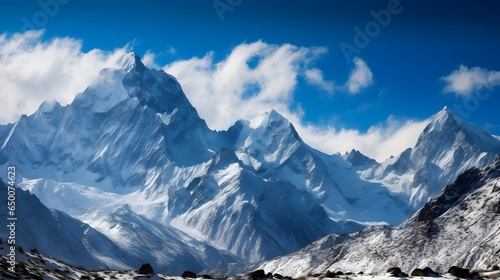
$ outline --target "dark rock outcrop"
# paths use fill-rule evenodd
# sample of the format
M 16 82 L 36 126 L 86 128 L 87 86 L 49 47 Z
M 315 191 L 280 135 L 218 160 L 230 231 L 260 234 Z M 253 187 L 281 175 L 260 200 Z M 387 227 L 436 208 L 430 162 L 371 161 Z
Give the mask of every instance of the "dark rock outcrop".
M 141 274 L 154 274 L 154 271 L 152 267 L 149 263 L 145 263 L 147 264 L 144 264 L 139 268 L 138 273 Z
M 186 278 L 197 278 L 197 275 L 194 273 L 189 271 L 185 271 L 185 273 L 184 271 L 181 277 Z
M 257 270 L 248 274 L 247 276 L 253 279 L 260 279 L 265 277 L 266 275 L 264 270 L 260 269 L 261 270 Z

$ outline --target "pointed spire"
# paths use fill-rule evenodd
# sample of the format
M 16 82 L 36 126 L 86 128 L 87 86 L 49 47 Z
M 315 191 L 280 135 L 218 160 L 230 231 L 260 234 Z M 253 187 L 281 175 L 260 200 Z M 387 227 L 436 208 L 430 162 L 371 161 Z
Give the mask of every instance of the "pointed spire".
M 123 69 L 127 72 L 130 72 L 132 69 L 137 68 L 145 67 L 141 61 L 141 59 L 137 54 L 133 52 L 123 54 L 118 60 L 117 59 L 116 66 Z

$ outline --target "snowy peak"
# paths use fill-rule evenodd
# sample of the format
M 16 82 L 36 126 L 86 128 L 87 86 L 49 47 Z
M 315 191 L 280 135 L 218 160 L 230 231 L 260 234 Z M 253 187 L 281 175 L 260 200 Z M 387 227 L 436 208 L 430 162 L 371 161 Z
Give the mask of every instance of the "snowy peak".
M 134 69 L 137 68 L 141 69 L 145 69 L 145 67 L 142 62 L 140 57 L 135 53 L 134 52 L 130 52 L 122 55 L 117 61 L 115 65 L 120 68 L 121 68 L 126 71 L 124 72 L 129 72 Z
M 246 165 L 253 166 L 256 170 L 262 167 L 269 168 L 273 166 L 275 167 L 282 164 L 300 148 L 304 149 L 306 146 L 291 123 L 284 117 L 273 109 L 271 112 L 265 114 L 258 118 L 251 121 L 249 127 L 246 132 L 241 134 L 238 143 L 240 145 L 237 154 L 240 159 Z
M 254 129 L 256 129 L 260 127 L 267 127 L 276 126 L 277 124 L 282 125 L 288 125 L 290 124 L 288 120 L 275 110 L 274 109 L 269 112 L 266 112 L 260 116 L 255 118 L 251 120 L 249 126 Z
M 268 127 L 274 126 L 289 125 L 290 123 L 287 119 L 275 110 L 273 109 L 268 113 L 266 112 L 263 120 L 261 124 L 261 126 Z
M 251 122 L 251 127 L 254 127 L 256 132 L 263 138 L 268 138 L 269 136 L 282 137 L 282 138 L 289 135 L 291 136 L 291 138 L 302 143 L 303 142 L 294 127 L 289 120 L 273 109 L 269 112 L 267 112 L 259 118 Z
M 424 130 L 418 139 L 416 147 L 420 145 L 426 145 L 431 144 L 426 141 L 432 141 L 434 145 L 445 144 L 456 139 L 457 136 L 461 138 L 462 142 L 475 146 L 486 152 L 500 152 L 500 141 L 479 127 L 464 120 L 449 108 L 445 106 L 444 108 L 433 117 L 430 123 Z

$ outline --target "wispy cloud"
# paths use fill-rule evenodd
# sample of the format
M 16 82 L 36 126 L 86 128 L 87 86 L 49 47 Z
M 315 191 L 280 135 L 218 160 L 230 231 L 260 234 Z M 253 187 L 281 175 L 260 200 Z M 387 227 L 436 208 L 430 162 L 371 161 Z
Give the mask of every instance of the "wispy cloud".
M 318 69 L 309 69 L 304 72 L 305 76 L 309 83 L 310 83 L 317 86 L 331 94 L 335 93 L 334 92 L 334 83 L 331 81 L 327 81 L 324 79 L 322 71 Z
M 353 94 L 357 94 L 363 89 L 369 86 L 373 83 L 373 75 L 370 69 L 367 65 L 361 58 L 355 57 L 353 61 L 354 61 L 355 67 L 352 71 L 346 84 L 347 89 L 349 93 Z
M 468 66 L 460 65 L 459 69 L 455 70 L 447 76 L 440 78 L 446 83 L 446 87 L 442 90 L 447 93 L 453 93 L 457 95 L 457 96 L 468 97 L 474 92 L 480 90 L 484 88 L 491 88 L 495 87 L 500 86 L 500 71 L 491 71 L 483 68 L 477 67 L 468 68 Z

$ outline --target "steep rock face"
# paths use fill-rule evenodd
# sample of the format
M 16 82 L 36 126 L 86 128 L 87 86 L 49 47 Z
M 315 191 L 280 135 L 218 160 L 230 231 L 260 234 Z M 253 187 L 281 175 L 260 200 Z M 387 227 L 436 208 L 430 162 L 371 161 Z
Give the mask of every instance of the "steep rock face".
M 410 271 L 415 268 L 429 266 L 440 272 L 445 272 L 452 265 L 474 269 L 483 269 L 490 268 L 500 262 L 500 157 L 482 170 L 471 169 L 459 176 L 455 182 L 447 186 L 438 196 L 434 198 L 402 225 L 394 228 L 388 227 L 372 227 L 351 235 L 347 240 L 339 244 L 328 244 L 334 236 L 326 237 L 296 253 L 267 262 L 259 266 L 268 271 L 275 272 L 284 275 L 297 275 L 305 273 L 316 273 L 328 271 L 345 270 L 381 273 L 391 266 L 401 267 L 405 271 Z

